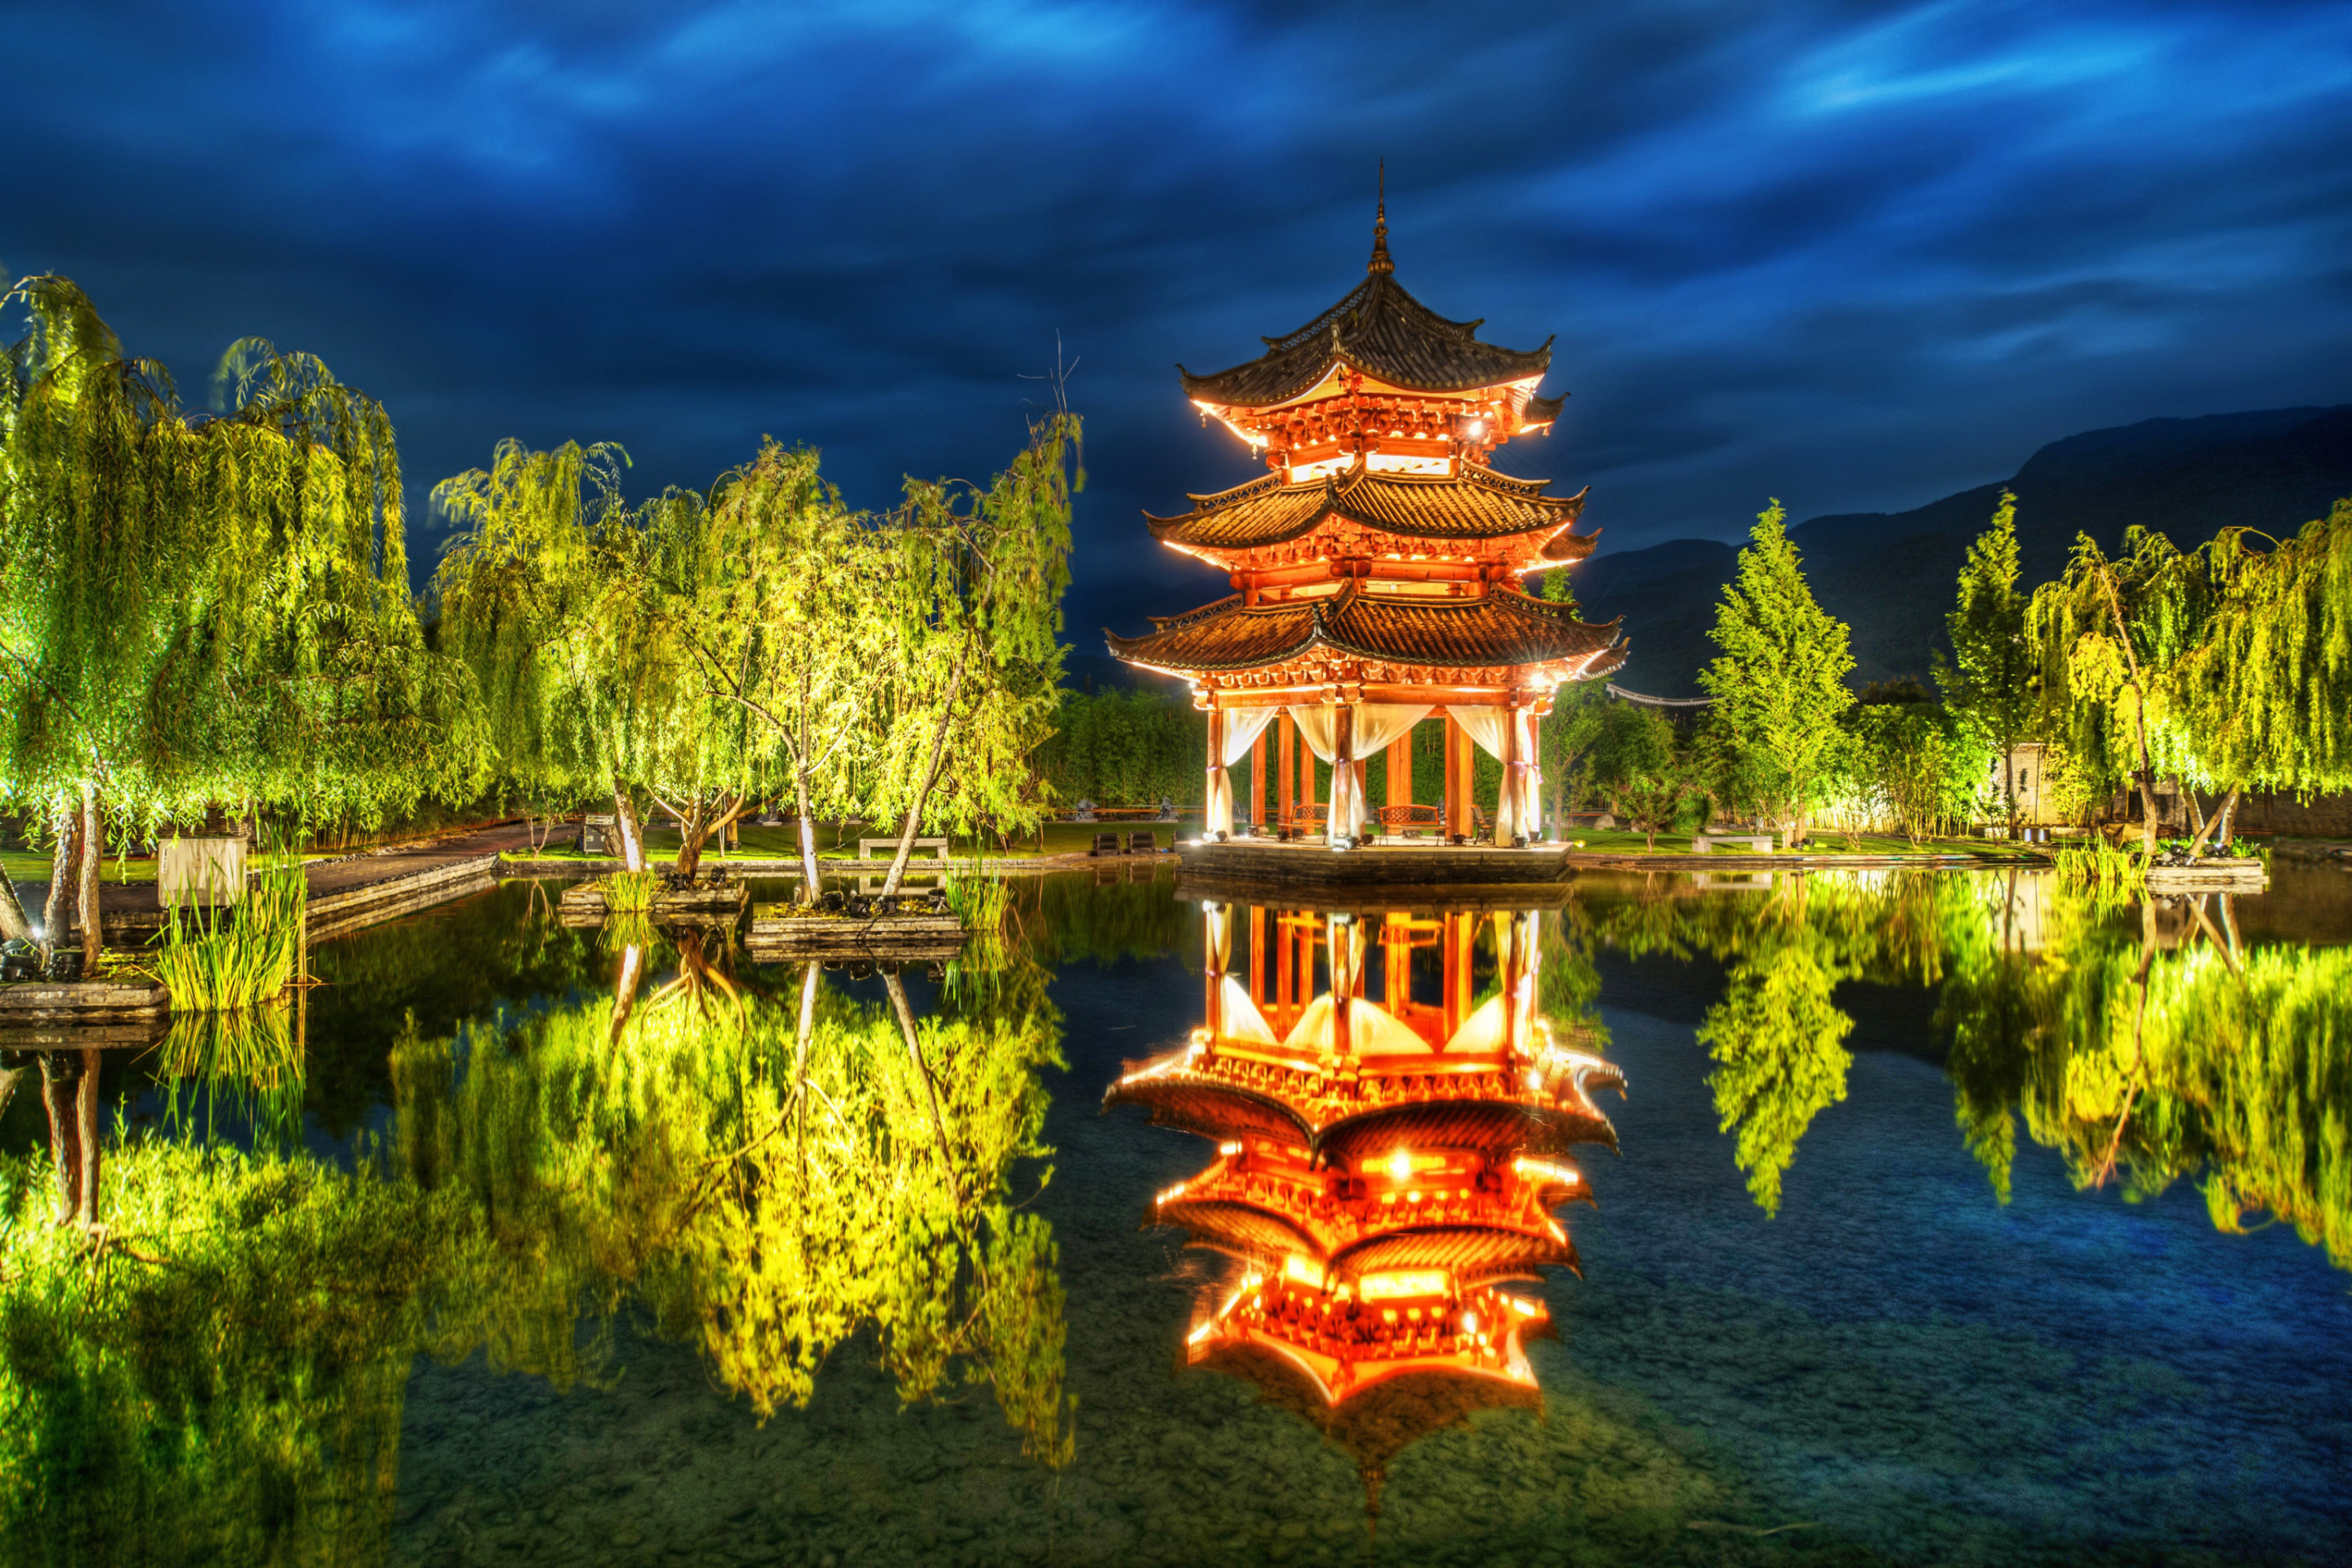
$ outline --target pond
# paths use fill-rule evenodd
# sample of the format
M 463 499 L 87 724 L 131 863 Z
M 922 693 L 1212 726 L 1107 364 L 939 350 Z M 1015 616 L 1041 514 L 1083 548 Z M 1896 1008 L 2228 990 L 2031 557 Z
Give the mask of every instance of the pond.
M 1584 876 L 1540 908 L 1191 899 L 1165 869 L 1009 880 L 1003 926 L 949 965 L 753 965 L 720 932 L 566 926 L 542 887 L 522 882 L 310 951 L 315 984 L 278 1013 L 179 1026 L 157 1048 L 5 1057 L 5 1273 L 0 1287 L 0 1500 L 10 1562 L 455 1563 L 2344 1563 L 2352 1552 L 2352 876 L 2281 865 L 2266 895 L 2105 901 L 2037 873 Z

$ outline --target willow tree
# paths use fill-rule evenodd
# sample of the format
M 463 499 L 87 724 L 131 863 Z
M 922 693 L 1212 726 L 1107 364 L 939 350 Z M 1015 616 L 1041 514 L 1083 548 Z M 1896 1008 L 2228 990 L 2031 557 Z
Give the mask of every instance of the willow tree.
M 803 901 L 814 902 L 820 889 L 814 826 L 820 816 L 856 811 L 882 692 L 903 663 L 887 604 L 897 565 L 896 553 L 874 518 L 850 510 L 820 475 L 818 453 L 767 441 L 751 462 L 719 481 L 707 506 L 672 505 L 664 510 L 654 554 L 657 609 L 665 633 L 689 655 L 701 700 L 719 705 L 711 720 L 747 727 L 740 762 L 747 777 L 781 773 L 794 800 Z
M 2102 793 L 2135 788 L 2142 805 L 2142 856 L 2154 857 L 2158 817 L 2154 789 L 2157 778 L 2171 773 L 2200 783 L 2195 751 L 2175 697 L 2179 668 L 2202 640 L 2212 607 L 2211 582 L 2197 560 L 2179 552 L 2164 535 L 2136 526 L 2126 531 L 2122 554 L 2111 560 L 2087 533 L 2081 535 L 2063 576 L 2036 589 L 2028 611 L 2041 690 L 2036 728 L 2060 741 L 2091 785 Z
M 692 874 L 703 847 L 751 798 L 743 775 L 744 721 L 708 693 L 677 605 L 678 573 L 694 569 L 693 522 L 706 511 L 702 496 L 672 489 L 631 508 L 618 484 L 626 454 L 609 443 L 535 452 L 509 439 L 495 449 L 492 467 L 456 476 L 435 487 L 436 503 L 470 527 L 454 541 L 434 583 L 446 642 L 473 668 L 500 765 L 525 787 L 611 794 L 625 858 L 633 871 L 646 864 L 637 804 L 641 794 L 667 807 L 682 826 L 677 870 Z
M 82 291 L 62 278 L 25 279 L 5 299 L 26 310 L 30 327 L 0 361 L 0 773 L 16 801 L 73 821 L 79 864 L 59 868 L 79 882 L 86 972 L 98 961 L 96 880 L 109 813 L 119 827 L 198 810 L 210 802 L 275 804 L 377 820 L 432 792 L 455 792 L 471 776 L 471 739 L 462 688 L 427 651 L 407 593 L 399 466 L 391 426 L 379 404 L 338 383 L 319 361 L 246 339 L 223 358 L 215 415 L 190 416 L 159 363 L 130 358 Z
M 2025 619 L 2030 596 L 2018 590 L 2019 555 L 2015 527 L 2015 496 L 2005 490 L 1987 529 L 1970 542 L 1958 581 L 1957 603 L 1946 624 L 1955 654 L 1951 666 L 1938 668 L 1937 676 L 1948 706 L 1999 750 L 2007 829 L 2013 839 L 2018 830 L 2017 793 L 2013 752 L 2032 719 L 2034 706 L 2032 650 Z
M 1051 735 L 1059 703 L 1061 601 L 1069 581 L 1071 497 L 1084 483 L 1078 417 L 1064 411 L 1033 424 L 1023 453 L 984 489 L 961 483 L 910 481 L 893 526 L 902 558 L 889 609 L 902 654 L 876 770 L 877 803 L 902 819 L 899 842 L 884 886 L 893 892 L 902 879 L 919 826 L 929 817 L 968 832 L 987 824 L 1010 836 L 1034 827 L 1048 805 L 1033 786 L 1032 753 Z
M 2230 791 L 2207 826 L 2226 847 L 2228 821 L 2246 787 L 2305 793 L 2352 789 L 2352 500 L 2339 500 L 2327 519 L 2310 522 L 2294 537 L 2280 542 L 2244 528 L 2224 529 L 2202 552 L 2216 600 L 2200 638 L 2173 669 L 2168 689 L 2203 773 Z
M 1781 824 L 1790 847 L 1803 840 L 1807 816 L 1824 790 L 1843 736 L 1838 721 L 1853 700 L 1843 681 L 1853 666 L 1847 626 L 1821 610 L 1805 582 L 1799 554 L 1785 534 L 1783 509 L 1776 500 L 1761 513 L 1738 562 L 1736 583 L 1726 586 L 1710 637 L 1722 652 L 1697 679 L 1716 700 L 1709 722 L 1728 748 L 1732 791 L 1751 799 L 1767 817 Z
M 599 699 L 605 682 L 626 688 L 628 671 L 613 661 L 631 650 L 605 646 L 613 603 L 632 589 L 616 568 L 626 510 L 619 482 L 627 454 L 610 442 L 534 451 L 509 438 L 496 445 L 489 468 L 469 470 L 435 486 L 433 502 L 464 529 L 451 536 L 431 588 L 443 647 L 467 665 L 477 683 L 491 758 L 503 779 L 532 793 L 573 790 L 612 794 L 619 833 L 630 869 L 643 869 L 644 855 L 632 790 L 630 703 Z

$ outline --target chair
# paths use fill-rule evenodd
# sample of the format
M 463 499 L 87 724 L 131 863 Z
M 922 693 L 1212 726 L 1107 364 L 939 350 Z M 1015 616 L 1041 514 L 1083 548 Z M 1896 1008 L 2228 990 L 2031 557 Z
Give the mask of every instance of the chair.
M 1120 853 L 1119 836 L 1115 832 L 1095 834 L 1089 855 L 1095 857 L 1108 855 L 1117 855 Z
M 1150 831 L 1137 831 L 1129 836 L 1128 853 L 1155 855 L 1158 851 L 1155 834 Z

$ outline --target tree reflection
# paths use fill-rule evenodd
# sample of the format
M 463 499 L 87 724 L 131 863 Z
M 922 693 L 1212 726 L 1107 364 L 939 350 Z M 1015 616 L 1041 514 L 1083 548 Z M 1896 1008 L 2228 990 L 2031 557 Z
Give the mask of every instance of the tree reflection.
M 634 1003 L 626 994 L 503 1018 L 441 1042 L 405 1038 L 397 1051 L 403 1167 L 423 1186 L 463 1190 L 489 1229 L 494 1263 L 478 1288 L 482 1341 L 494 1366 L 533 1372 L 561 1385 L 596 1372 L 622 1303 L 642 1304 L 664 1332 L 699 1342 L 719 1378 L 762 1415 L 806 1403 L 827 1357 L 868 1327 L 905 1400 L 936 1398 L 961 1382 L 988 1384 L 1032 1451 L 1057 1465 L 1071 1453 L 1062 1376 L 1063 1303 L 1049 1227 L 1013 1205 L 1015 1165 L 1044 1156 L 1042 1068 L 1058 1063 L 1059 1017 L 1045 1009 L 980 1009 L 917 1021 L 909 1006 L 857 1005 L 821 986 L 777 997 L 737 984 L 687 948 L 678 976 Z M 575 1328 L 583 1316 L 599 1326 L 583 1356 Z M 625 978 L 640 969 L 631 946 L 619 958 Z
M 2132 1201 L 2193 1179 L 2220 1229 L 2234 1232 L 2280 1219 L 2347 1268 L 2352 1262 L 2352 951 L 2276 942 L 2244 949 L 2229 896 L 2120 900 L 2015 870 L 1999 876 L 1846 872 L 1779 878 L 1771 886 L 1722 890 L 1662 878 L 1580 898 L 1562 924 L 1629 956 L 1712 956 L 1726 964 L 1726 984 L 1697 1032 L 1717 1063 L 1708 1082 L 1752 1197 L 1776 1213 L 1784 1176 L 1816 1116 L 1844 1097 L 1853 1018 L 1837 1001 L 1837 987 L 1853 980 L 1934 989 L 1960 1134 L 2004 1203 L 2010 1197 L 2020 1123 L 2034 1143 L 2061 1152 L 2078 1187 L 2117 1184 Z

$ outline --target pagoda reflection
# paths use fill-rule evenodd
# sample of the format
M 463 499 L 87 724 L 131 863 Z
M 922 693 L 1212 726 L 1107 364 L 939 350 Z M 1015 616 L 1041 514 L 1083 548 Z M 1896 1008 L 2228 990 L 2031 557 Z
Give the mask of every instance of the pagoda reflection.
M 1155 1121 L 1215 1140 L 1218 1152 L 1203 1172 L 1157 1194 L 1152 1220 L 1233 1259 L 1231 1275 L 1186 1340 L 1186 1362 L 1243 1378 L 1316 1426 L 1359 1463 L 1374 1512 L 1388 1462 L 1417 1438 L 1486 1408 L 1542 1406 L 1524 1341 L 1552 1331 L 1548 1308 L 1527 1285 L 1552 1268 L 1578 1268 L 1576 1246 L 1553 1211 L 1591 1194 L 1570 1153 L 1580 1144 L 1615 1146 L 1615 1132 L 1591 1096 L 1622 1077 L 1537 1007 L 1541 911 L 1322 912 L 1204 904 L 1205 1020 L 1183 1047 L 1131 1067 L 1107 1091 L 1106 1105 L 1145 1105 Z

